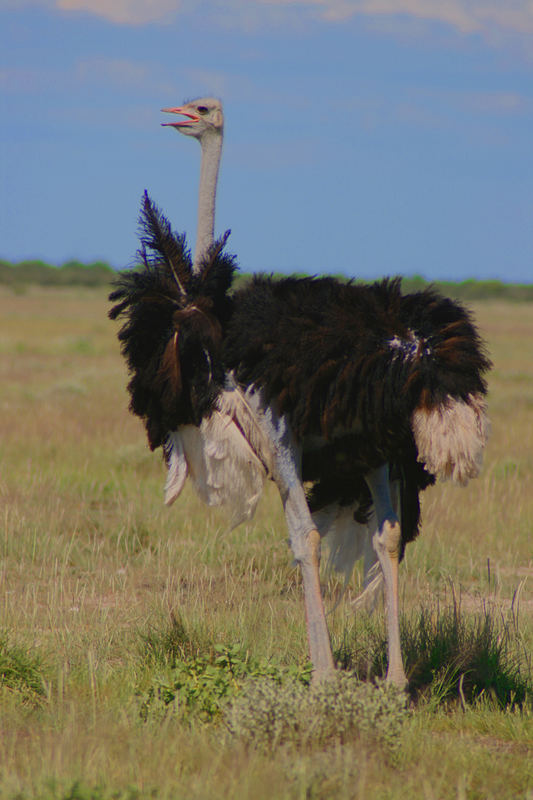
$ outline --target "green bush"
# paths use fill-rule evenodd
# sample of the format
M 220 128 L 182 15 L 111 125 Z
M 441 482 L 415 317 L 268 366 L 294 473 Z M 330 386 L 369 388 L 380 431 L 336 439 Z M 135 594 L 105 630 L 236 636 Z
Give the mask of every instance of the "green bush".
M 140 711 L 141 718 L 146 721 L 151 717 L 172 712 L 182 717 L 195 718 L 206 721 L 220 718 L 223 709 L 228 700 L 240 694 L 246 682 L 250 679 L 269 678 L 274 684 L 281 685 L 284 680 L 294 680 L 302 685 L 310 683 L 311 665 L 300 667 L 280 667 L 265 659 L 261 660 L 255 659 L 238 645 L 216 645 L 211 654 L 197 655 L 182 659 L 177 658 L 172 669 L 164 675 L 156 678 L 144 694 Z

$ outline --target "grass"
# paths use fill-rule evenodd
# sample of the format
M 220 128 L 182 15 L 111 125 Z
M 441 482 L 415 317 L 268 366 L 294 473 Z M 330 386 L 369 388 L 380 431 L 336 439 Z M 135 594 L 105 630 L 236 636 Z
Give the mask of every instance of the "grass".
M 40 656 L 26 651 L 23 647 L 10 644 L 8 636 L 4 635 L 0 639 L 0 695 L 10 694 L 15 696 L 17 700 L 24 704 L 36 705 L 42 701 L 45 694 L 46 681 L 44 665 Z
M 413 693 L 406 706 L 379 694 L 385 647 L 383 614 L 353 616 L 349 601 L 359 590 L 360 573 L 355 575 L 345 600 L 330 617 L 334 649 L 346 671 L 334 693 L 320 698 L 310 693 L 300 577 L 290 560 L 280 502 L 269 485 L 254 520 L 229 533 L 224 515 L 203 507 L 189 489 L 171 510 L 162 505 L 164 469 L 159 456 L 148 451 L 141 424 L 127 412 L 126 377 L 112 323 L 107 322 L 104 289 L 30 289 L 19 295 L 0 290 L 0 509 L 0 800 L 96 800 L 146 798 L 356 798 L 533 798 L 533 714 L 531 709 L 533 468 L 533 365 L 527 351 L 533 332 L 532 306 L 487 301 L 474 308 L 495 362 L 489 394 L 493 430 L 482 476 L 464 491 L 445 484 L 427 490 L 423 499 L 423 532 L 409 548 L 401 572 L 403 648 Z M 327 588 L 327 606 L 333 607 L 338 586 Z

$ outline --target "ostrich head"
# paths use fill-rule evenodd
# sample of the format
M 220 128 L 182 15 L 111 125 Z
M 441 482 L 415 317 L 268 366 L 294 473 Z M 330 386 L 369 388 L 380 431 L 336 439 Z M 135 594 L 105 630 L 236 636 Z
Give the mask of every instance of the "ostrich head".
M 163 108 L 163 112 L 184 115 L 187 119 L 174 122 L 161 123 L 165 126 L 171 126 L 184 135 L 191 136 L 201 141 L 205 135 L 213 134 L 222 135 L 224 121 L 221 101 L 214 98 L 207 97 L 197 99 L 178 107 Z

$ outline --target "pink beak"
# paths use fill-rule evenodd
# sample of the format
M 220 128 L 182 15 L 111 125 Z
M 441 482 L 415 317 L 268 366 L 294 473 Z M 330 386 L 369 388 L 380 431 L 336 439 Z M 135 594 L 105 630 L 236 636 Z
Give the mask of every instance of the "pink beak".
M 199 117 L 187 110 L 182 107 L 173 107 L 169 108 L 164 108 L 160 111 L 167 113 L 181 114 L 189 118 L 189 119 L 176 122 L 171 122 L 161 123 L 162 126 L 167 126 L 180 127 L 189 125 L 193 122 L 198 121 Z

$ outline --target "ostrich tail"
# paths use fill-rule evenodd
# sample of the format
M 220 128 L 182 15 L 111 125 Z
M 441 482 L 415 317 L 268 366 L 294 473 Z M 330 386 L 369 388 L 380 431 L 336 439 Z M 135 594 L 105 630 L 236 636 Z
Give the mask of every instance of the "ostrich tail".
M 464 400 L 449 396 L 436 406 L 432 408 L 421 407 L 415 410 L 411 419 L 412 428 L 418 451 L 418 460 L 424 463 L 428 471 L 442 479 L 449 479 L 463 486 L 467 484 L 469 479 L 477 477 L 481 468 L 483 453 L 490 431 L 490 422 L 487 415 L 487 405 L 482 393 L 471 394 Z
M 354 611 L 364 609 L 369 612 L 373 612 L 382 593 L 384 582 L 383 574 L 379 563 L 377 560 L 371 567 L 365 575 L 365 587 L 361 593 L 350 602 Z
M 432 290 L 404 297 L 402 302 L 411 337 L 410 346 L 406 356 L 411 369 L 402 390 L 410 397 L 411 427 L 418 452 L 418 458 L 432 474 L 444 479 L 449 478 L 462 485 L 478 475 L 490 429 L 487 413 L 485 374 L 491 367 L 484 345 L 468 311 L 457 302 L 442 297 Z
M 219 352 L 224 328 L 230 312 L 231 302 L 228 293 L 236 265 L 233 258 L 222 253 L 228 234 L 213 246 L 204 260 L 205 274 L 193 275 L 191 258 L 184 235 L 173 232 L 168 221 L 145 192 L 140 215 L 140 247 L 137 267 L 119 274 L 109 298 L 114 304 L 109 313 L 111 319 L 122 318 L 123 324 L 118 335 L 131 378 L 128 386 L 131 410 L 144 420 L 151 449 L 164 445 L 170 433 L 182 425 L 198 425 L 203 417 L 211 413 L 217 396 L 224 386 L 225 375 Z

